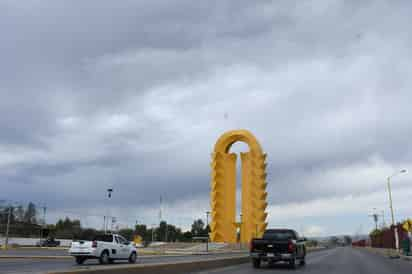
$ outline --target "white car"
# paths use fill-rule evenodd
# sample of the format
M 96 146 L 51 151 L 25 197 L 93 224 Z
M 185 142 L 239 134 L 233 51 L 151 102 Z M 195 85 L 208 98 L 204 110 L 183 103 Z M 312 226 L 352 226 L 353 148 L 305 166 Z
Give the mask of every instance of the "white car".
M 77 264 L 83 264 L 85 260 L 90 259 L 98 259 L 101 264 L 107 264 L 112 262 L 115 260 L 127 260 L 131 263 L 135 263 L 137 258 L 137 251 L 134 245 L 121 236 L 116 234 L 107 234 L 101 235 L 95 237 L 94 241 L 73 241 L 69 250 L 69 255 L 74 256 Z

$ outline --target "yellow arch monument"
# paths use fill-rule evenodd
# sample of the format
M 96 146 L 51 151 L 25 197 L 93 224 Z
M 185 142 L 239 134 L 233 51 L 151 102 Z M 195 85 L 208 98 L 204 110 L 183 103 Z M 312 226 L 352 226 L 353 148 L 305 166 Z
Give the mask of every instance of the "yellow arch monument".
M 266 177 L 265 168 L 266 170 L 266 154 L 264 154 L 260 145 L 252 133 L 246 130 L 235 130 L 224 133 L 218 140 L 214 148 L 214 152 L 212 155 L 211 202 L 212 213 L 211 232 L 211 241 L 216 242 L 237 243 L 237 228 L 240 228 L 240 241 L 247 244 L 253 237 L 261 237 L 267 226 L 266 220 L 267 216 L 265 210 L 267 206 Z M 249 145 L 250 151 L 245 153 L 241 153 L 242 177 L 242 216 L 240 224 L 236 222 L 236 161 L 237 155 L 234 153 L 229 153 L 231 146 L 238 141 L 244 142 Z

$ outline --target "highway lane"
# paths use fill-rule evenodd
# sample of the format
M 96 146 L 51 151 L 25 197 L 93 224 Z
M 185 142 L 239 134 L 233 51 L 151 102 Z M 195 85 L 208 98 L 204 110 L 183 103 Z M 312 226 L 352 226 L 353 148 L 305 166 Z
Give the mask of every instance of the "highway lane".
M 89 260 L 85 262 L 85 264 L 80 266 L 75 263 L 74 260 L 66 259 L 0 259 L 0 274 L 35 274 L 46 273 L 56 271 L 96 268 L 103 268 L 108 267 L 99 265 L 97 260 Z M 198 256 L 194 255 L 174 256 L 143 256 L 139 257 L 137 263 L 140 264 L 147 264 L 158 263 L 201 260 L 222 257 L 221 255 L 214 255 L 204 255 Z M 116 265 L 128 265 L 128 263 L 123 261 L 113 263 Z
M 372 274 L 386 274 L 411 273 L 412 269 L 412 262 L 399 259 L 391 259 L 369 252 L 366 250 L 356 249 L 349 247 L 340 247 L 334 249 L 326 250 L 308 254 L 306 266 L 299 267 L 295 270 L 291 270 L 286 264 L 277 264 L 271 267 L 265 265 L 260 269 L 254 269 L 251 264 L 252 263 L 196 273 L 199 274 L 227 274 L 231 273 L 242 274 L 247 274 L 266 273 L 273 272 L 278 274 L 287 273 L 334 274 L 347 274 L 351 273 Z

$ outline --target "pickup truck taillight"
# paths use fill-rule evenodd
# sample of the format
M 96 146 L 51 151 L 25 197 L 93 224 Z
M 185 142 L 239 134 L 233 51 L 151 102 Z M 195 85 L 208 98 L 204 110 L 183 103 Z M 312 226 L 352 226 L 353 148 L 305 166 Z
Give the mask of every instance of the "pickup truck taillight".
M 290 241 L 288 244 L 288 251 L 289 253 L 293 253 L 295 250 L 295 244 L 294 243 Z
M 97 248 L 97 241 L 93 241 L 92 244 L 92 248 Z

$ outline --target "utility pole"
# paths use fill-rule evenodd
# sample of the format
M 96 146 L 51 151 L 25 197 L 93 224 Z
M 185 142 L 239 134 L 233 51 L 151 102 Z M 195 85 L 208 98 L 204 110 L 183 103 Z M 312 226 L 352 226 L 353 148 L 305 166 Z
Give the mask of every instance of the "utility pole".
M 390 181 L 390 177 L 388 177 L 387 180 L 387 185 L 388 189 L 389 199 L 391 214 L 392 225 L 394 230 L 395 246 L 396 250 L 399 250 L 399 239 L 397 227 L 395 222 L 393 206 L 392 198 Z
M 43 223 L 42 230 L 40 235 L 41 235 L 40 240 L 40 242 L 43 237 L 43 234 L 44 230 L 46 227 L 46 212 L 47 208 L 45 204 L 42 209 L 43 209 Z
M 11 210 L 12 210 L 11 206 L 9 206 L 8 217 L 6 231 L 6 236 L 4 249 L 7 249 L 8 248 L 9 232 L 10 223 L 11 215 Z
M 113 217 L 112 215 L 111 220 L 111 231 L 113 232 L 115 229 L 114 228 L 117 221 L 116 217 Z
M 159 213 L 159 227 L 160 229 L 160 225 L 163 220 L 162 211 L 163 202 L 162 195 L 160 195 Z M 166 224 L 165 230 L 165 234 L 164 239 L 166 243 L 168 240 L 168 225 L 166 221 L 165 222 L 165 226 Z M 161 236 L 160 237 L 161 239 Z
M 378 219 L 379 215 L 376 213 L 369 215 L 369 217 L 372 217 L 374 221 L 375 225 L 375 230 L 378 230 Z
M 159 212 L 159 224 L 160 226 L 160 222 L 162 221 L 162 197 L 160 194 Z
M 206 228 L 207 238 L 206 247 L 206 251 L 208 254 L 209 246 L 209 217 L 210 211 L 206 211 Z
M 47 224 L 46 219 L 46 214 L 47 208 L 45 205 L 43 208 L 43 222 L 45 226 Z
M 395 176 L 402 173 L 406 173 L 408 171 L 405 169 L 403 169 L 399 171 L 390 176 L 387 177 L 387 184 L 389 199 L 391 213 L 392 225 L 394 230 L 395 246 L 396 250 L 399 251 L 399 238 L 397 226 L 395 222 L 394 212 L 393 208 L 392 195 L 391 190 L 390 179 Z
M 381 213 L 382 219 L 382 227 L 383 229 L 386 225 L 385 220 L 384 210 L 381 211 L 382 215 Z

